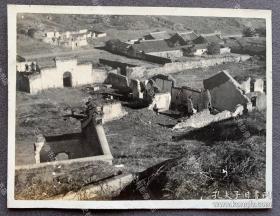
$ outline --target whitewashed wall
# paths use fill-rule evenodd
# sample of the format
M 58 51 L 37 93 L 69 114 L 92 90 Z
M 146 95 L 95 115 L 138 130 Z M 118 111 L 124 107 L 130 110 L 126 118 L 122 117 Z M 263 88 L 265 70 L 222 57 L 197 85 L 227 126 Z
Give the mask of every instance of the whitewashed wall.
M 34 94 L 41 90 L 52 88 L 63 88 L 63 74 L 66 72 L 70 72 L 72 76 L 72 87 L 88 84 L 97 83 L 102 83 L 106 79 L 107 73 L 105 70 L 97 69 L 92 69 L 92 63 L 84 64 L 78 64 L 76 59 L 72 59 L 70 60 L 56 60 L 56 67 L 51 68 L 47 68 L 41 69 L 41 73 L 29 77 L 30 83 L 30 93 Z

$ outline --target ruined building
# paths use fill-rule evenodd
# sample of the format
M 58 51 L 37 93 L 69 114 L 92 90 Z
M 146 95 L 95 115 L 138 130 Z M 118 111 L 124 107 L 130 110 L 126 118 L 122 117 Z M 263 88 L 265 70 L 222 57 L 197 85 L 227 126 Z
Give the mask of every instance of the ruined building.
M 209 78 L 204 80 L 203 83 L 205 89 L 209 90 L 209 91 L 211 95 L 212 106 L 219 111 L 225 111 L 223 110 L 233 111 L 235 110 L 237 105 L 239 104 L 243 106 L 247 111 L 251 111 L 252 109 L 252 104 L 250 100 L 245 94 L 242 89 L 240 84 L 226 71 L 222 71 L 213 76 Z
M 203 110 L 208 109 L 208 110 L 212 108 L 211 96 L 209 90 L 205 90 L 197 89 L 185 86 L 181 86 L 183 87 L 176 87 L 172 88 L 171 95 L 171 105 L 172 109 L 178 110 L 190 115 Z
M 90 157 L 94 160 L 99 160 L 106 161 L 112 164 L 112 157 L 105 133 L 102 125 L 103 123 L 103 112 L 101 107 L 96 105 L 92 100 L 87 103 L 87 108 L 84 114 L 76 115 L 75 118 L 81 118 L 81 133 L 63 134 L 56 136 L 39 136 L 35 144 L 35 157 L 36 163 L 48 162 L 52 161 L 73 159 L 77 159 L 81 158 Z

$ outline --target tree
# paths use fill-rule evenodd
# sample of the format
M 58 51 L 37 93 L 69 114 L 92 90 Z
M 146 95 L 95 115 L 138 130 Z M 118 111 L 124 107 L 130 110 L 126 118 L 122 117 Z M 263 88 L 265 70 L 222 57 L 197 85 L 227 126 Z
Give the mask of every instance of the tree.
M 256 30 L 254 28 L 250 27 L 247 27 L 243 29 L 243 33 L 242 31 L 244 37 L 252 37 L 256 34 Z
M 207 50 L 208 50 L 207 53 L 211 55 L 220 54 L 220 45 L 217 43 L 211 42 L 213 43 L 211 43 L 208 45 Z
M 195 47 L 196 46 L 193 45 L 189 46 L 185 48 L 183 48 L 183 52 L 185 56 L 193 56 L 195 51 Z
M 36 29 L 34 28 L 30 28 L 29 30 L 28 28 L 27 34 L 28 36 L 34 38 L 35 32 L 36 34 Z

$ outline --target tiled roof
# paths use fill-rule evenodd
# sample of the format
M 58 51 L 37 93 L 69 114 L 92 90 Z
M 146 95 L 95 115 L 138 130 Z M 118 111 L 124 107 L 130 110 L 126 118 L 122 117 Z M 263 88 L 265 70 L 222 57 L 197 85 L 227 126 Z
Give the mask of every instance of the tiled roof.
M 171 37 L 170 34 L 165 31 L 161 31 L 159 32 L 152 32 L 149 34 L 143 37 L 145 37 L 150 36 L 154 39 L 158 40 L 163 39 L 161 40 L 165 39 L 169 39 Z
M 191 32 L 186 32 L 176 33 L 177 35 L 181 37 L 184 41 L 192 41 L 198 38 L 200 36 L 198 35 L 193 31 L 189 31 Z
M 25 58 L 19 55 L 16 56 L 16 61 L 19 62 L 25 62 L 27 60 Z
M 202 37 L 209 43 L 217 43 L 221 44 L 219 43 L 224 43 L 224 41 L 218 36 L 220 35 L 214 34 L 201 34 Z
M 220 71 L 222 72 L 218 73 L 211 77 L 207 79 L 203 80 L 203 84 L 205 89 L 209 89 L 209 90 L 219 86 L 224 83 L 230 80 L 237 86 L 241 86 L 240 85 L 227 71 Z
M 137 50 L 140 51 L 144 51 L 145 53 L 154 52 L 166 51 L 174 49 L 175 48 L 170 47 L 166 41 L 164 40 L 153 40 L 149 41 L 143 41 L 138 44 L 133 44 L 132 47 Z

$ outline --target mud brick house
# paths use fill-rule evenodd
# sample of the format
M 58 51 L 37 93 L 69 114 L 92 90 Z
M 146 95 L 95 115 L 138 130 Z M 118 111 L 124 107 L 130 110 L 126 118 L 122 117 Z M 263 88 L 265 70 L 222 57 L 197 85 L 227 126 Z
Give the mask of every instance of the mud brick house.
M 193 31 L 188 31 L 190 32 L 178 32 L 176 33 L 168 40 L 170 44 L 172 44 L 174 46 L 180 46 L 193 44 L 197 44 L 202 42 L 202 38 L 198 34 Z
M 176 47 L 170 46 L 170 45 L 167 40 L 153 40 L 149 41 L 142 41 L 139 43 L 134 44 L 132 45 L 133 49 L 138 51 L 139 52 L 143 52 L 146 54 L 170 59 L 179 58 L 183 56 L 183 52 L 181 48 L 182 47 Z
M 142 59 L 148 61 L 160 64 L 164 64 L 172 61 L 168 58 L 162 57 L 159 55 L 154 55 L 154 53 L 162 53 L 166 55 L 170 55 L 163 51 L 169 50 L 171 49 L 164 40 L 158 40 L 146 41 L 142 43 L 138 44 L 131 44 L 124 42 L 121 41 L 117 39 L 113 39 L 115 40 L 110 40 L 105 43 L 105 49 L 113 53 L 126 56 L 132 58 Z M 181 56 L 181 52 L 179 52 L 180 57 Z M 163 47 L 162 49 L 159 47 Z
M 204 40 L 204 43 L 214 43 L 222 45 L 226 44 L 225 43 L 223 39 L 222 39 L 220 34 L 216 33 L 209 33 L 207 34 L 201 34 L 201 36 Z
M 228 110 L 229 111 L 233 111 L 235 110 L 237 105 L 239 104 L 243 106 L 247 111 L 251 111 L 252 109 L 252 104 L 250 100 L 245 94 L 240 84 L 226 71 L 223 71 L 207 79 L 203 80 L 203 84 L 205 89 L 210 91 L 211 96 L 212 106 L 216 109 L 220 111 Z
M 80 47 L 87 46 L 88 44 L 88 39 L 92 39 L 104 37 L 108 36 L 105 32 L 101 32 L 92 30 L 84 29 L 80 29 L 82 30 L 74 31 L 69 31 L 61 32 L 53 31 L 45 32 L 44 37 L 43 35 L 42 39 L 45 43 L 49 43 L 54 45 L 68 47 L 72 49 L 76 49 Z
M 196 56 L 200 56 L 206 54 L 207 54 L 208 49 L 207 47 L 208 45 L 204 43 L 205 44 L 195 44 L 193 48 L 193 55 Z
M 181 57 L 183 56 L 183 52 L 180 47 L 174 47 L 170 46 L 168 42 L 165 40 L 152 40 L 142 41 L 138 43 L 132 44 L 131 44 L 121 41 L 117 39 L 115 40 L 110 40 L 106 42 L 105 48 L 111 52 L 131 57 L 147 59 L 152 58 L 151 56 L 156 56 L 166 58 L 174 58 Z
M 35 69 L 33 69 L 22 71 L 17 71 L 17 90 L 22 91 L 29 92 L 27 93 L 35 94 L 40 91 L 45 89 L 52 88 L 74 87 L 87 84 L 103 82 L 107 75 L 104 70 L 96 69 L 92 69 L 92 63 L 81 63 L 74 57 L 61 57 L 53 59 L 55 60 L 48 65 L 43 67 L 35 65 Z

